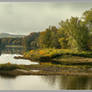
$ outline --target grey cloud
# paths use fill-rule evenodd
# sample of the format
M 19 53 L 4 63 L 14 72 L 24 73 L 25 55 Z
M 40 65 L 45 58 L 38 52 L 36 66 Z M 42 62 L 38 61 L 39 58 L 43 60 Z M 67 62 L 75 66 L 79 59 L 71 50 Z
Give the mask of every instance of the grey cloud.
M 92 3 L 66 3 L 68 2 L 60 3 L 54 3 L 56 2 L 52 3 L 53 2 L 48 3 L 34 2 L 36 3 L 32 2 L 28 3 L 24 2 L 15 2 L 11 3 L 7 2 L 8 3 L 0 3 L 0 32 L 5 32 L 19 34 L 30 34 L 28 33 L 33 32 L 42 31 L 50 25 L 56 25 L 56 27 L 61 20 L 65 20 L 66 18 L 70 18 L 72 16 L 81 16 L 82 13 L 86 10 L 92 7 Z

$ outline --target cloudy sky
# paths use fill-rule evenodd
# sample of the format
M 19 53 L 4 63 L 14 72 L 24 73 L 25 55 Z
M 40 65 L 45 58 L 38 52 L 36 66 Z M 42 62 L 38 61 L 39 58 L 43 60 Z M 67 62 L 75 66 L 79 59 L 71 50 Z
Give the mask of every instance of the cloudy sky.
M 30 3 L 26 2 L 8 2 L 2 3 L 1 1 L 0 6 L 0 33 L 4 33 L 7 32 L 5 33 L 21 34 L 26 35 L 32 32 L 42 31 L 50 25 L 56 25 L 56 27 L 61 20 L 65 20 L 66 18 L 70 18 L 72 16 L 77 16 L 81 17 L 81 16 L 84 11 L 89 9 L 92 8 L 92 3 L 88 2 L 90 3 L 85 2 L 87 3 L 80 2 L 82 3 L 76 2 L 78 3 L 74 2 L 75 3 L 71 2 L 48 2 L 50 3 L 44 2 L 28 2 Z

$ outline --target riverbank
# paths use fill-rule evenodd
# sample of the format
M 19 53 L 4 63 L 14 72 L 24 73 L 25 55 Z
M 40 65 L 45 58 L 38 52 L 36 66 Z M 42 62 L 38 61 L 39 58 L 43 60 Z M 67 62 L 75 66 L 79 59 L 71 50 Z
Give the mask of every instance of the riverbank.
M 76 75 L 81 76 L 79 75 L 83 76 L 81 75 L 86 76 L 92 76 L 92 67 L 90 64 L 89 66 L 83 65 L 78 65 L 80 66 L 76 65 L 72 66 L 73 65 L 57 65 L 47 64 L 43 65 L 45 64 L 37 65 L 22 65 L 8 64 L 1 64 L 0 67 L 0 75 L 8 76 L 12 76 L 25 75 Z
M 24 53 L 24 55 L 22 56 L 15 57 L 15 59 L 28 59 L 32 61 L 41 62 L 49 62 L 63 64 L 91 64 L 92 62 L 92 51 L 80 51 L 82 52 L 75 51 L 68 49 L 40 49 L 36 50 L 32 50 L 28 52 Z
M 39 62 L 39 65 L 35 65 L 23 66 L 26 67 L 28 70 L 27 69 L 25 74 L 23 71 L 22 71 L 24 74 L 35 75 L 63 75 L 61 74 L 66 75 L 81 75 L 90 76 L 88 75 L 92 76 L 92 51 L 82 51 L 80 52 L 67 49 L 40 49 L 42 50 L 38 49 L 40 50 L 32 50 L 28 52 L 24 53 L 23 57 L 19 56 L 20 57 L 14 57 L 17 59 L 28 59 L 34 62 L 34 61 Z M 39 70 L 38 72 L 34 72 L 31 70 Z M 19 70 L 18 72 L 20 72 Z

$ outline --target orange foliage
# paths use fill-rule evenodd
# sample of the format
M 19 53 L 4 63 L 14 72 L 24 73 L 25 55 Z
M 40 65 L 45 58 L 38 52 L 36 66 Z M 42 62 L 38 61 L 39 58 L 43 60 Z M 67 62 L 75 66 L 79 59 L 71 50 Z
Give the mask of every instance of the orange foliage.
M 45 54 L 43 50 L 41 50 L 39 51 L 40 55 L 41 55 Z
M 35 50 L 31 50 L 30 53 L 33 53 L 34 51 Z

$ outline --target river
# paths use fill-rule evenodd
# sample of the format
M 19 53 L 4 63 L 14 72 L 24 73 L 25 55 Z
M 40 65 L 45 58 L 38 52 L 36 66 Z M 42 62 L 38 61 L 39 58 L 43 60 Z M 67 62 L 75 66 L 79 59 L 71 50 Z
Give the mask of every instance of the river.
M 1 85 L 0 86 L 0 90 L 55 90 L 70 89 L 78 89 L 76 90 L 81 89 L 92 89 L 92 79 L 91 77 L 75 76 L 33 76 L 29 75 L 31 76 L 25 76 L 9 77 L 8 76 L 6 77 L 0 76 L 0 81 Z
M 0 76 L 0 81 L 1 85 L 0 86 L 0 90 L 53 90 L 68 89 L 92 89 L 92 77 L 78 76 L 37 76 L 31 75 L 27 76 L 29 75 L 25 76 L 24 75 L 15 77 L 9 76 Z M 39 63 L 29 61 L 29 60 L 18 59 L 14 59 L 14 56 L 19 56 L 19 54 L 2 54 L 0 57 L 0 64 L 8 63 L 9 62 L 13 64 L 27 64 L 25 65 L 33 64 L 37 64 Z
M 39 64 L 36 62 L 30 62 L 30 60 L 22 59 L 14 59 L 14 56 L 22 56 L 19 54 L 1 54 L 0 59 L 0 64 L 3 64 L 8 63 L 21 65 L 20 64 L 24 65 L 22 64 L 26 65 L 33 64 Z

